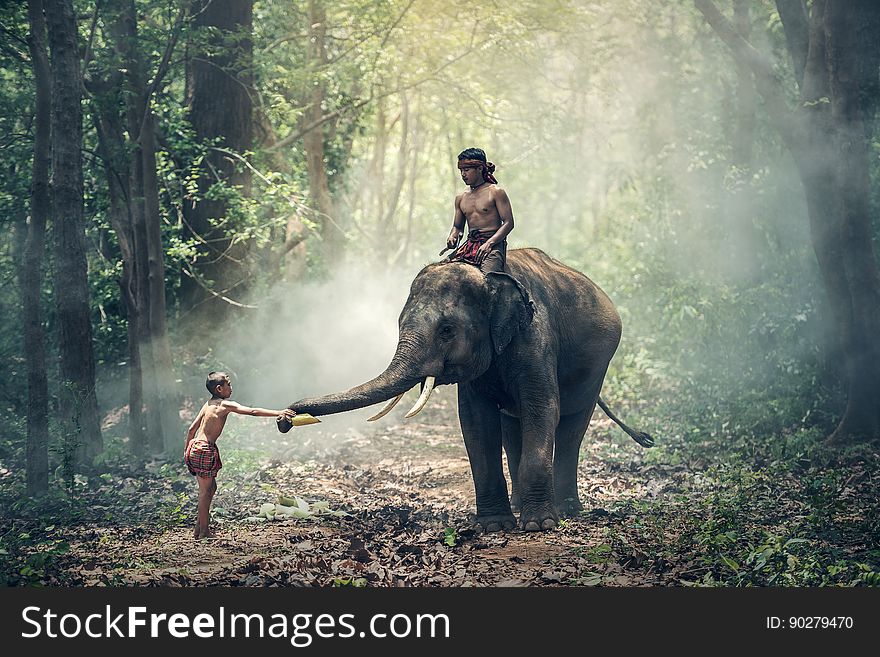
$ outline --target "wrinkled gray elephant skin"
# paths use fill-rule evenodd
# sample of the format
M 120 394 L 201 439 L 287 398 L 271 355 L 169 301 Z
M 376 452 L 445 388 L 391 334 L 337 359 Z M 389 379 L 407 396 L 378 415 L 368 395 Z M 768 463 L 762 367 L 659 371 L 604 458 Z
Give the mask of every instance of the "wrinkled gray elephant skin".
M 519 526 L 527 532 L 555 528 L 561 515 L 575 515 L 583 508 L 578 498 L 576 477 L 579 449 L 597 401 L 607 410 L 599 395 L 608 366 L 621 338 L 621 320 L 608 296 L 587 277 L 534 248 L 510 250 L 507 264 L 509 273 L 483 273 L 466 263 L 437 263 L 426 266 L 415 278 L 399 320 L 399 341 L 390 365 L 378 377 L 346 392 L 296 401 L 289 408 L 317 416 L 343 412 L 393 399 L 420 383 L 430 391 L 430 385 L 457 384 L 460 423 L 474 479 L 478 527 L 488 531 L 514 528 L 517 523 L 511 509 L 520 511 Z M 646 448 L 654 443 L 649 435 L 629 429 L 608 411 L 610 417 Z M 507 454 L 512 486 L 510 498 L 503 471 L 502 445 Z M 290 430 L 289 422 L 280 422 L 279 430 Z

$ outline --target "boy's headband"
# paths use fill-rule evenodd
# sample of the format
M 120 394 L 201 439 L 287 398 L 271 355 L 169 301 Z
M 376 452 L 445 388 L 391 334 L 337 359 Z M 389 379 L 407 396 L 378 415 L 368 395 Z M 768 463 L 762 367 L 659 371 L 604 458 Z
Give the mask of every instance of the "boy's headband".
M 497 181 L 492 174 L 494 173 L 496 166 L 491 162 L 486 162 L 481 160 L 471 159 L 462 159 L 458 161 L 458 169 L 475 168 L 479 168 L 482 170 L 483 178 L 488 182 L 495 184 L 497 184 Z

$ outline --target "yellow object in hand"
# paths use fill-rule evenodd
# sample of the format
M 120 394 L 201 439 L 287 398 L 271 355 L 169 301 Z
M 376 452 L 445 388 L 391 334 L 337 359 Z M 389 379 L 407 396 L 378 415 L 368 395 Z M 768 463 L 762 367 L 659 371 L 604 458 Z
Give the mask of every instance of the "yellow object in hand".
M 307 413 L 302 413 L 294 416 L 291 420 L 291 424 L 294 426 L 303 426 L 317 423 L 321 423 L 319 419 Z

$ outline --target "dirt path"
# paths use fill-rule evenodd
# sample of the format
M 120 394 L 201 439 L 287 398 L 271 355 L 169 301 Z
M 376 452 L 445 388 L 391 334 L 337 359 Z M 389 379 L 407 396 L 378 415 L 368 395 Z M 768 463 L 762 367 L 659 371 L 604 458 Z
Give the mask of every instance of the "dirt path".
M 580 496 L 588 512 L 550 532 L 532 534 L 519 531 L 477 535 L 467 521 L 474 508 L 472 481 L 450 390 L 434 396 L 430 408 L 414 419 L 403 422 L 404 407 L 378 423 L 364 424 L 333 437 L 319 431 L 296 430 L 285 437 L 267 435 L 256 459 L 257 467 L 241 467 L 245 452 L 234 450 L 235 438 L 227 442 L 215 506 L 216 538 L 196 542 L 190 537 L 195 488 L 185 474 L 171 483 L 183 503 L 175 511 L 180 519 L 163 530 L 143 526 L 97 527 L 70 542 L 69 573 L 84 585 L 125 585 L 340 586 L 491 586 L 650 585 L 676 583 L 668 565 L 643 553 L 626 538 L 627 529 L 638 517 L 626 510 L 667 487 L 675 487 L 678 471 L 643 464 L 644 452 L 598 413 L 582 452 L 579 480 Z M 261 503 L 274 502 L 278 494 L 296 495 L 310 501 L 325 500 L 332 509 L 348 511 L 347 517 L 321 516 L 272 522 L 253 517 Z

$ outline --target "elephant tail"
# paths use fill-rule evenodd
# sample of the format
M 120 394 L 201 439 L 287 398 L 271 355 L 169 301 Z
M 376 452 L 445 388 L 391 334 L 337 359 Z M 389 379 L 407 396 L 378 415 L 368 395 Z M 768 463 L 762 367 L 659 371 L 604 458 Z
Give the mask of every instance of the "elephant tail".
M 614 414 L 600 397 L 598 400 L 598 404 L 608 417 L 625 431 L 631 438 L 644 447 L 648 448 L 654 446 L 655 443 L 653 437 L 647 433 L 635 431 L 629 427 L 617 417 Z

